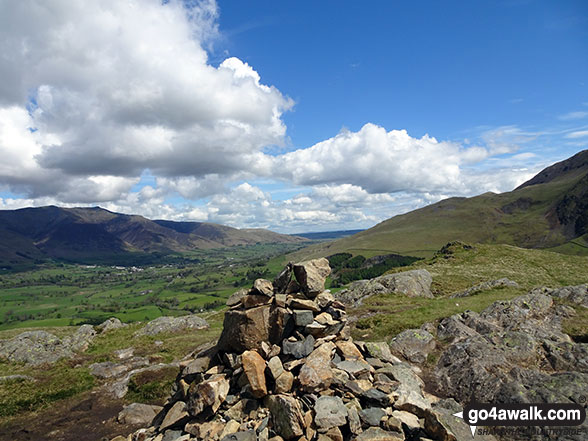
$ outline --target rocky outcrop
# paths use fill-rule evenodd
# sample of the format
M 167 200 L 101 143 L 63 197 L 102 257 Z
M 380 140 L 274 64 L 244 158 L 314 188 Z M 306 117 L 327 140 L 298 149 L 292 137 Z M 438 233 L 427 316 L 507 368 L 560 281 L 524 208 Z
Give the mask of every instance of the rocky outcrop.
M 452 298 L 457 298 L 471 296 L 483 291 L 501 287 L 511 287 L 518 288 L 519 285 L 515 282 L 507 278 L 502 278 L 500 279 L 492 280 L 480 283 L 469 288 L 465 290 L 457 292 L 451 295 Z
M 250 290 L 229 301 L 231 308 L 225 315 L 224 329 L 217 345 L 182 363 L 182 369 L 175 383 L 173 395 L 149 428 L 142 429 L 127 437 L 133 441 L 171 441 L 204 439 L 212 441 L 279 441 L 415 440 L 431 438 L 441 433 L 442 439 L 456 439 L 452 431 L 468 430 L 462 421 L 433 406 L 437 399 L 423 391 L 424 383 L 410 366 L 393 356 L 385 343 L 368 343 L 354 342 L 350 334 L 344 305 L 324 289 L 324 280 L 328 273 L 321 260 L 287 266 L 271 285 L 267 281 L 258 280 Z
M 96 334 L 92 326 L 88 325 L 83 325 L 72 335 L 61 339 L 54 335 L 45 331 L 30 331 L 24 332 L 8 340 L 0 340 L 0 358 L 10 362 L 14 362 L 23 363 L 35 366 L 50 363 L 54 363 L 60 359 L 73 357 L 77 352 L 86 350 Z
M 568 299 L 582 306 L 588 299 L 585 285 L 554 290 L 538 289 L 511 301 L 500 301 L 493 304 L 479 314 L 469 311 L 442 320 L 437 329 L 437 337 L 442 344 L 447 346 L 441 355 L 434 371 L 436 389 L 464 404 L 471 401 L 493 403 L 581 403 L 588 387 L 588 344 L 575 342 L 562 331 L 561 324 L 564 318 L 573 316 L 575 310 L 566 306 L 556 306 L 551 295 Z M 557 439 L 576 440 L 584 439 L 582 434 Z
M 162 333 L 166 333 L 177 332 L 185 330 L 199 330 L 208 328 L 208 324 L 205 319 L 196 315 L 186 315 L 188 316 L 172 317 L 160 317 L 149 322 L 142 328 L 135 333 L 136 336 L 147 335 L 153 336 Z
M 411 297 L 420 297 L 433 298 L 431 291 L 432 278 L 429 272 L 423 269 L 419 269 L 392 274 L 383 275 L 371 280 L 364 280 L 353 282 L 348 289 L 344 289 L 337 294 L 337 299 L 348 305 L 358 306 L 365 299 L 373 295 L 399 293 Z

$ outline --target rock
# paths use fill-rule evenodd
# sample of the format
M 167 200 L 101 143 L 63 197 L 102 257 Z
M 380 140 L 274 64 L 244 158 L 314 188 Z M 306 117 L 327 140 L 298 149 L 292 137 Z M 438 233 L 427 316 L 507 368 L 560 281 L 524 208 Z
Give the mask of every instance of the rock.
M 388 367 L 382 368 L 377 370 L 378 373 L 382 373 L 399 382 L 403 385 L 409 389 L 417 391 L 421 391 L 424 385 L 423 381 L 419 378 L 409 366 L 405 364 L 399 364 Z
M 408 329 L 397 335 L 392 341 L 390 346 L 395 351 L 399 353 L 410 362 L 421 364 L 425 362 L 429 353 L 430 353 L 434 350 L 436 345 L 434 337 L 429 332 L 419 329 Z
M 348 411 L 340 397 L 332 396 L 322 396 L 317 399 L 314 407 L 315 415 L 314 422 L 319 428 L 326 429 L 341 426 L 347 423 L 347 417 Z
M 122 328 L 128 326 L 128 325 L 121 322 L 118 318 L 113 317 L 106 320 L 96 327 L 96 330 L 101 333 L 105 333 L 110 331 L 113 330 Z
M 288 286 L 290 282 L 292 273 L 292 264 L 288 263 L 286 266 L 276 277 L 273 282 L 273 285 L 276 293 L 285 294 Z
M 531 291 L 531 294 L 542 293 L 550 295 L 552 297 L 554 297 L 567 300 L 571 302 L 582 306 L 588 309 L 588 284 L 583 284 L 576 286 L 570 286 L 561 288 L 553 289 L 545 288 L 541 288 Z
M 268 361 L 267 366 L 270 372 L 273 379 L 276 380 L 284 371 L 283 365 L 279 357 L 278 356 L 274 356 Z
M 98 378 L 110 378 L 117 377 L 123 374 L 129 370 L 128 366 L 124 364 L 112 362 L 102 362 L 100 363 L 94 363 L 89 366 L 90 372 L 92 375 Z
M 181 373 L 181 377 L 191 382 L 197 374 L 200 374 L 205 372 L 209 369 L 211 360 L 209 356 L 204 356 L 195 359 L 191 361 L 182 369 Z
M 243 297 L 242 302 L 243 306 L 247 309 L 253 308 L 257 306 L 268 304 L 272 301 L 271 297 L 265 295 L 257 294 L 250 294 Z
M 296 358 L 299 359 L 303 358 L 307 356 L 312 352 L 314 348 L 315 340 L 312 335 L 308 335 L 304 340 L 300 341 L 292 341 L 284 340 L 282 348 L 282 353 L 287 355 L 291 355 Z
M 313 391 L 329 388 L 333 380 L 333 372 L 330 366 L 332 355 L 335 345 L 331 342 L 326 342 L 314 350 L 307 358 L 299 373 L 298 379 L 303 389 Z
M 287 393 L 291 391 L 294 380 L 294 376 L 291 372 L 285 371 L 275 380 L 275 392 L 279 394 Z
M 329 306 L 334 302 L 335 302 L 335 297 L 328 291 L 324 291 L 317 295 L 316 299 L 315 300 L 320 308 L 323 310 L 327 308 Z
M 115 357 L 121 360 L 129 359 L 129 358 L 133 357 L 135 348 L 131 347 L 130 348 L 126 348 L 118 350 L 115 350 L 113 353 Z
M 452 298 L 459 298 L 474 295 L 482 291 L 493 289 L 499 287 L 511 287 L 518 288 L 519 286 L 517 283 L 507 278 L 502 278 L 500 279 L 487 281 L 473 286 L 463 291 L 457 292 L 449 296 Z
M 414 390 L 401 386 L 397 391 L 399 395 L 394 403 L 394 407 L 399 410 L 403 410 L 414 414 L 422 418 L 424 418 L 427 412 L 431 409 L 431 405 L 422 395 L 422 394 Z
M 293 311 L 294 315 L 294 319 L 296 326 L 304 327 L 305 326 L 311 324 L 314 320 L 314 315 L 312 311 L 308 310 L 295 310 Z
M 50 333 L 43 331 L 30 331 L 24 332 L 8 340 L 0 340 L 0 359 L 4 359 L 10 362 L 24 363 L 35 366 L 54 363 L 63 358 L 72 358 L 76 352 L 86 350 L 96 333 L 91 325 L 83 325 L 71 336 L 61 339 Z
M 96 335 L 96 331 L 94 330 L 93 326 L 89 325 L 81 325 L 78 329 L 72 336 L 66 337 L 62 340 L 63 344 L 74 352 L 85 351 L 89 346 L 92 341 Z
M 125 406 L 121 412 L 119 412 L 117 419 L 119 423 L 124 424 L 136 425 L 141 424 L 150 424 L 155 417 L 164 407 L 159 406 L 137 403 L 132 403 L 132 404 Z
M 336 298 L 346 304 L 358 306 L 365 299 L 377 294 L 389 294 L 396 293 L 403 294 L 410 297 L 420 297 L 433 298 L 430 288 L 432 283 L 432 278 L 429 272 L 423 269 L 420 269 L 391 274 L 384 275 L 368 281 L 361 281 L 353 282 L 348 289 L 338 292 Z
M 255 351 L 245 351 L 242 355 L 242 360 L 243 368 L 247 377 L 253 396 L 257 398 L 261 398 L 267 395 L 267 390 L 265 378 L 265 372 L 266 364 L 264 359 Z
M 345 360 L 336 364 L 337 368 L 346 372 L 356 377 L 364 373 L 372 372 L 374 370 L 368 363 L 363 360 Z
M 349 428 L 352 434 L 358 435 L 357 434 L 361 433 L 362 429 L 361 427 L 361 423 L 358 411 L 354 406 L 347 405 L 348 417 Z
M 264 305 L 255 308 L 244 310 L 230 310 L 226 312 L 224 318 L 223 329 L 217 345 L 218 349 L 222 351 L 241 353 L 246 350 L 261 349 L 261 343 L 265 341 L 269 341 L 270 333 L 270 305 Z
M 200 414 L 209 407 L 214 414 L 226 398 L 230 389 L 230 385 L 224 374 L 221 374 L 199 383 L 193 383 L 190 387 L 189 392 L 188 411 L 192 416 L 196 416 Z
M 421 424 L 417 416 L 407 411 L 396 410 L 392 412 L 392 416 L 405 425 L 410 429 L 413 430 L 421 428 Z
M 359 360 L 364 358 L 361 353 L 357 348 L 357 347 L 352 341 L 348 340 L 341 340 L 336 342 L 337 350 L 345 360 Z
M 209 326 L 206 320 L 196 315 L 187 315 L 189 316 L 173 317 L 160 317 L 147 323 L 146 325 L 135 333 L 136 336 L 147 335 L 153 336 L 162 333 L 178 332 L 184 330 L 196 330 L 205 329 Z
M 219 436 L 221 440 L 226 436 L 235 433 L 239 430 L 240 426 L 239 422 L 235 420 L 231 420 L 229 421 L 228 421 L 225 427 Z
M 273 430 L 280 436 L 286 440 L 302 436 L 303 434 L 304 421 L 300 406 L 297 400 L 291 396 L 280 394 L 275 395 L 270 395 L 267 400 L 267 405 L 270 411 Z
M 361 393 L 361 398 L 369 404 L 377 406 L 385 407 L 391 405 L 392 401 L 389 395 L 371 386 L 370 388 Z
M 229 434 L 221 438 L 221 441 L 256 441 L 257 439 L 255 431 L 251 430 L 246 430 L 248 431 L 242 431 Z
M 236 306 L 242 303 L 243 298 L 249 293 L 249 290 L 245 289 L 241 289 L 232 294 L 226 302 L 226 306 L 232 307 Z
M 313 298 L 324 291 L 324 284 L 327 277 L 331 272 L 328 260 L 325 258 L 321 258 L 295 264 L 293 267 L 295 277 L 302 290 L 308 297 Z
M 464 410 L 455 400 L 451 399 L 442 400 L 433 406 L 432 410 L 428 412 L 425 417 L 424 424 L 425 429 L 435 440 L 446 441 L 459 441 L 463 439 L 469 439 L 471 435 L 470 427 L 465 424 L 463 419 L 455 417 L 453 414 Z M 475 440 L 488 441 L 495 440 L 494 436 L 476 434 Z
M 379 427 L 381 421 L 386 414 L 386 412 L 380 408 L 374 407 L 372 408 L 362 409 L 359 413 L 360 419 L 368 426 L 374 426 Z
M 288 304 L 290 308 L 294 309 L 309 310 L 313 312 L 320 312 L 320 309 L 317 303 L 312 300 L 307 299 L 291 298 Z
M 365 350 L 371 357 L 379 359 L 389 363 L 396 364 L 400 363 L 400 360 L 392 354 L 389 345 L 385 342 L 365 342 Z
M 188 417 L 188 413 L 186 410 L 186 404 L 181 401 L 177 401 L 167 412 L 160 426 L 160 430 L 164 430 L 175 426 L 179 426 L 187 421 Z
M 371 427 L 355 437 L 356 441 L 404 441 L 404 435 L 401 435 L 395 432 L 389 432 L 382 429 L 378 427 Z
M 261 279 L 256 279 L 253 285 L 253 291 L 257 293 L 258 294 L 263 295 L 268 297 L 272 297 L 274 294 L 274 289 L 273 284 L 269 280 Z

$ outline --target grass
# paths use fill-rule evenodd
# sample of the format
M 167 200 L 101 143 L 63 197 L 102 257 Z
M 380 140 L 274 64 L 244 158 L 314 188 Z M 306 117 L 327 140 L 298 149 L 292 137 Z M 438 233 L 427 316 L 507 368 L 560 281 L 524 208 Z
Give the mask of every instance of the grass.
M 561 229 L 550 224 L 553 214 L 548 215 L 567 192 L 580 182 L 585 173 L 585 171 L 570 172 L 548 183 L 530 186 L 522 189 L 500 194 L 487 193 L 471 198 L 450 198 L 417 210 L 391 218 L 369 229 L 354 235 L 330 242 L 318 244 L 293 253 L 292 258 L 296 260 L 332 255 L 336 253 L 348 252 L 354 255 L 360 254 L 366 257 L 391 253 L 429 258 L 446 243 L 457 240 L 471 243 L 508 244 L 526 247 L 547 249 L 557 247 L 556 251 L 573 254 L 588 255 L 588 244 L 585 239 L 577 239 L 568 244 L 569 238 L 564 235 Z M 528 200 L 532 201 L 528 207 L 520 208 L 520 200 Z
M 468 310 L 479 312 L 495 301 L 511 299 L 539 286 L 556 287 L 581 284 L 588 282 L 588 257 L 563 255 L 548 251 L 524 249 L 507 245 L 491 245 L 477 244 L 473 249 L 467 250 L 459 246 L 451 247 L 452 254 L 437 257 L 424 261 L 417 262 L 404 270 L 420 268 L 428 270 L 434 278 L 432 288 L 436 297 L 432 299 L 420 298 L 411 298 L 396 294 L 374 296 L 365 300 L 363 305 L 349 312 L 352 315 L 359 317 L 352 327 L 353 336 L 365 340 L 388 340 L 405 329 L 416 328 L 427 322 L 435 322 L 443 318 Z M 505 277 L 519 283 L 519 288 L 501 287 L 484 291 L 468 297 L 452 299 L 448 297 L 453 293 L 485 281 L 498 279 Z M 588 313 L 582 308 L 574 305 L 578 315 L 575 319 L 567 321 L 565 325 L 571 335 L 582 336 L 588 332 Z

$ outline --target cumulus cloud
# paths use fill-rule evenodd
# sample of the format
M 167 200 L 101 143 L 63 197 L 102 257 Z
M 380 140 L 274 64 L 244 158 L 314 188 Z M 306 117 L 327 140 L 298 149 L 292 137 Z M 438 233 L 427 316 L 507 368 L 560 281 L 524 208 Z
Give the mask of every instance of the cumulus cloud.
M 439 142 L 434 138 L 426 135 L 421 138 L 413 138 L 404 130 L 396 130 L 388 131 L 384 128 L 373 124 L 366 124 L 357 132 L 343 131 L 334 137 L 307 148 L 288 153 L 276 158 L 274 166 L 274 174 L 303 185 L 334 184 L 350 184 L 372 193 L 386 193 L 402 191 L 448 191 L 463 190 L 464 184 L 460 167 L 465 164 L 482 160 L 488 156 L 488 152 L 482 147 L 464 148 L 453 142 Z
M 148 168 L 156 175 L 172 179 L 187 177 L 210 181 L 210 175 L 229 176 L 248 168 L 263 167 L 264 161 L 261 151 L 266 145 L 283 143 L 286 128 L 280 117 L 293 103 L 275 88 L 262 84 L 259 74 L 249 65 L 236 58 L 229 58 L 216 67 L 210 64 L 203 46 L 216 32 L 217 5 L 212 1 L 193 2 L 149 0 L 88 2 L 80 0 L 24 0 L 17 2 L 0 2 L 0 112 L 11 116 L 2 128 L 1 151 L 19 152 L 4 156 L 1 180 L 8 185 L 24 184 L 32 196 L 42 193 L 46 177 L 60 175 L 61 181 L 85 179 L 79 199 L 86 200 L 87 189 L 94 181 L 113 185 L 113 177 L 132 179 Z M 96 197 L 96 201 L 108 198 L 108 191 Z

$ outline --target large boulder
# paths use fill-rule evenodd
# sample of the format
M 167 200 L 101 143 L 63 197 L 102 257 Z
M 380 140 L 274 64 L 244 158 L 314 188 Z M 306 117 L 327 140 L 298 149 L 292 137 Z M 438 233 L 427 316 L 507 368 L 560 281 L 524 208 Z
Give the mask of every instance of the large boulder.
M 431 290 L 432 278 L 429 272 L 423 269 L 419 269 L 392 274 L 383 275 L 373 279 L 353 282 L 348 288 L 337 293 L 337 298 L 341 301 L 347 304 L 357 306 L 364 300 L 373 295 L 399 293 L 411 297 L 419 297 L 434 298 Z
M 186 330 L 196 330 L 205 329 L 209 326 L 205 319 L 196 315 L 187 315 L 189 316 L 171 317 L 160 317 L 149 322 L 145 326 L 135 333 L 136 336 L 145 335 L 153 336 L 161 333 L 176 332 Z
M 94 338 L 96 333 L 91 325 L 82 325 L 74 334 L 60 339 L 55 335 L 45 331 L 27 331 L 7 340 L 0 340 L 0 359 L 4 359 L 11 362 L 23 363 L 36 366 L 48 363 L 54 363 L 63 358 L 70 358 L 74 356 L 76 352 L 85 351 Z

